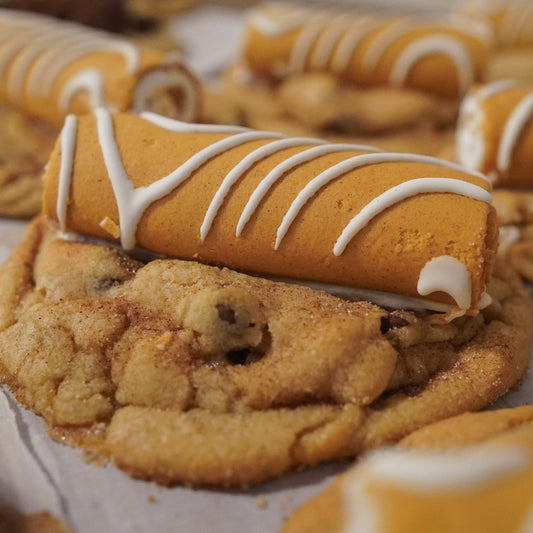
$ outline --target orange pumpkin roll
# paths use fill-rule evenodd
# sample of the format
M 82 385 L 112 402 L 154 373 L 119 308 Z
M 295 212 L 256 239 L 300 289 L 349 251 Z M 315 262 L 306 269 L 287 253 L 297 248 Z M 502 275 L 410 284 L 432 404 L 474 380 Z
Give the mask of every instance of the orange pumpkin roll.
M 101 109 L 93 116 L 69 117 L 49 162 L 44 179 L 44 213 L 59 220 L 62 228 L 121 242 L 124 248 L 142 247 L 167 256 L 191 259 L 256 273 L 388 292 L 432 301 L 434 310 L 453 309 L 455 314 L 474 313 L 486 303 L 484 293 L 491 272 L 497 233 L 494 211 L 490 204 L 489 182 L 480 174 L 469 174 L 457 165 L 430 157 L 382 152 L 367 146 L 331 144 L 315 139 L 285 137 L 279 134 L 234 127 L 189 124 L 154 115 L 111 114 Z

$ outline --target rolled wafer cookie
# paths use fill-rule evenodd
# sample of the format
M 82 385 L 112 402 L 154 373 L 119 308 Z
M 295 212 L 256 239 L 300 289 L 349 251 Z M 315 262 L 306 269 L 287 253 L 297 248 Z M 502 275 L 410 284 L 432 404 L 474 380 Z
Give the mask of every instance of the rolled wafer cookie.
M 461 3 L 460 12 L 465 15 L 471 16 L 479 20 L 483 20 L 490 24 L 494 31 L 495 42 L 500 47 L 506 47 L 525 46 L 533 45 L 533 4 L 527 0 L 469 0 L 471 1 Z
M 533 87 L 521 85 L 513 80 L 500 80 L 474 88 L 465 98 L 461 106 L 456 139 L 456 160 L 469 169 L 486 173 L 496 186 L 521 186 L 533 183 Z
M 67 229 L 121 242 L 125 250 L 138 246 L 160 254 L 225 266 L 247 272 L 385 292 L 423 300 L 423 307 L 448 313 L 447 317 L 476 312 L 486 304 L 485 287 L 490 278 L 497 237 L 496 217 L 490 202 L 490 185 L 483 175 L 466 173 L 461 167 L 435 158 L 378 151 L 367 146 L 328 144 L 317 139 L 285 137 L 279 134 L 236 127 L 188 124 L 149 113 L 141 115 L 113 114 L 99 108 L 94 115 L 67 118 L 44 175 L 43 211 Z
M 0 12 L 0 100 L 27 114 L 59 127 L 68 113 L 80 114 L 101 106 L 120 111 L 152 110 L 184 120 L 194 120 L 199 106 L 198 83 L 179 58 L 167 59 L 162 53 L 141 48 L 122 37 L 44 16 L 2 8 Z
M 437 22 L 410 17 L 382 17 L 366 14 L 272 4 L 267 3 L 251 11 L 247 19 L 242 57 L 251 72 L 262 77 L 279 80 L 305 71 L 330 71 L 348 83 L 365 86 L 388 85 L 401 86 L 426 92 L 446 98 L 456 98 L 465 92 L 474 81 L 482 79 L 486 55 L 491 44 L 492 32 L 487 25 L 470 21 L 466 23 L 460 18 Z

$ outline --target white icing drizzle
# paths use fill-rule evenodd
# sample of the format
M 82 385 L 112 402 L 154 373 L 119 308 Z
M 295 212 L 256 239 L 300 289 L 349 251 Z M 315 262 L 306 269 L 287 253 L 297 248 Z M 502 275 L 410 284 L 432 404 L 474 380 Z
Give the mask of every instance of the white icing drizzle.
M 379 26 L 379 20 L 364 16 L 359 19 L 356 19 L 340 40 L 333 54 L 331 61 L 331 67 L 333 72 L 340 73 L 345 72 L 356 49 L 363 38 Z
M 368 204 L 355 216 L 351 220 L 343 230 L 334 247 L 333 252 L 337 256 L 342 254 L 347 246 L 359 231 L 365 227 L 374 217 L 389 207 L 407 198 L 424 193 L 453 193 L 488 203 L 492 200 L 491 195 L 483 188 L 458 179 L 450 178 L 427 177 L 407 181 L 392 188 L 375 198 Z
M 23 32 L 18 36 L 20 40 L 18 41 L 16 46 L 11 50 L 11 54 L 5 59 L 5 63 L 12 60 L 14 56 L 16 56 L 11 66 L 7 83 L 7 90 L 12 96 L 23 91 L 25 77 L 30 66 L 46 47 L 47 45 L 52 44 L 59 40 L 64 40 L 65 36 L 70 40 L 74 35 L 71 27 L 58 32 L 42 34 L 42 28 L 34 30 L 31 34 L 31 41 L 28 43 L 30 36 Z M 17 39 L 16 33 L 11 39 Z
M 480 102 L 496 94 L 513 88 L 517 86 L 518 82 L 512 79 L 502 79 L 490 83 L 483 86 L 478 89 L 473 93 L 473 97 L 477 99 Z
M 508 171 L 511 164 L 511 158 L 517 142 L 522 131 L 526 124 L 530 119 L 533 112 L 533 92 L 525 96 L 513 110 L 506 122 L 499 144 L 497 156 L 497 167 L 498 171 L 504 174 Z
M 418 293 L 423 296 L 439 291 L 449 294 L 456 302 L 459 308 L 465 310 L 470 308 L 471 302 L 471 276 L 465 265 L 454 258 L 450 256 L 444 255 L 432 259 L 428 261 L 420 273 L 417 288 Z
M 317 139 L 301 138 L 290 138 L 272 142 L 253 151 L 243 158 L 225 177 L 213 198 L 208 208 L 200 229 L 200 236 L 203 243 L 221 206 L 231 188 L 242 176 L 250 167 L 265 157 L 284 149 L 291 147 L 309 144 L 323 144 L 326 142 Z
M 38 85 L 30 86 L 29 90 L 43 97 L 50 93 L 58 76 L 69 65 L 78 59 L 86 55 L 99 52 L 114 52 L 122 54 L 126 62 L 126 69 L 127 73 L 132 74 L 138 69 L 139 53 L 137 47 L 132 43 L 126 41 L 112 40 L 107 41 L 99 40 L 92 42 L 82 42 L 67 49 L 56 50 L 56 54 L 51 61 L 42 65 L 43 75 Z
M 240 237 L 244 228 L 264 197 L 271 188 L 285 173 L 299 165 L 310 161 L 327 154 L 344 151 L 359 151 L 381 152 L 378 149 L 364 145 L 338 144 L 327 144 L 327 145 L 311 148 L 290 157 L 272 169 L 263 179 L 258 186 L 253 192 L 243 210 L 239 219 L 236 229 L 236 237 Z
M 323 187 L 333 180 L 350 171 L 363 166 L 389 162 L 408 162 L 429 163 L 457 170 L 464 171 L 463 167 L 432 157 L 401 153 L 381 153 L 377 154 L 364 154 L 355 156 L 332 166 L 311 180 L 298 194 L 285 215 L 277 231 L 275 249 L 278 248 L 291 225 L 305 204 Z M 356 229 L 356 223 L 352 220 L 350 224 L 350 230 L 345 229 L 335 246 L 335 255 L 340 255 L 344 249 L 343 244 L 351 233 L 352 229 Z M 477 175 L 483 179 L 488 183 L 488 179 L 482 175 Z M 460 180 L 450 179 L 450 183 L 457 180 L 461 183 L 467 183 Z M 488 194 L 483 188 L 478 188 Z
M 335 45 L 342 34 L 347 31 L 352 21 L 344 14 L 340 14 L 331 20 L 317 40 L 315 50 L 311 57 L 310 66 L 315 69 L 322 69 L 326 67 L 329 59 L 332 55 Z
M 167 87 L 179 87 L 182 91 L 183 97 L 183 101 L 180 118 L 184 121 L 190 121 L 194 119 L 198 94 L 196 89 L 184 72 L 176 70 L 152 70 L 142 76 L 134 89 L 131 111 L 134 113 L 139 113 L 148 106 L 148 101 L 155 90 Z
M 265 8 L 252 10 L 246 20 L 248 25 L 258 31 L 266 35 L 282 35 L 299 27 L 305 21 L 306 17 L 310 15 L 311 11 L 301 6 L 292 6 L 288 8 L 282 4 L 275 4 L 273 3 Z
M 511 449 L 497 449 L 473 447 L 458 451 L 448 452 L 436 452 L 420 450 L 411 450 L 391 449 L 381 452 L 375 452 L 368 457 L 366 465 L 369 469 L 368 474 L 375 479 L 385 480 L 407 489 L 426 492 L 435 492 L 474 488 L 486 482 L 511 473 L 522 470 L 529 464 L 530 459 L 526 451 L 519 448 Z
M 520 448 L 495 449 L 473 447 L 462 450 L 443 453 L 421 450 L 384 449 L 370 453 L 359 465 L 348 472 L 344 477 L 342 490 L 346 519 L 341 533 L 383 533 L 382 518 L 386 510 L 378 505 L 378 501 L 370 496 L 366 488 L 372 481 L 380 481 L 397 486 L 398 488 L 421 493 L 438 493 L 454 491 L 470 491 L 486 483 L 527 468 L 530 463 L 529 455 Z
M 468 51 L 458 39 L 453 37 L 441 35 L 423 37 L 412 42 L 401 52 L 391 70 L 389 77 L 390 82 L 400 86 L 405 83 L 407 76 L 413 65 L 423 57 L 432 54 L 444 54 L 454 63 L 458 79 L 459 91 L 462 94 L 473 84 L 473 69 Z
M 413 28 L 410 20 L 406 18 L 401 18 L 392 21 L 376 34 L 374 38 L 369 45 L 363 58 L 362 63 L 363 68 L 367 70 L 373 70 L 381 58 L 389 46 L 390 46 L 399 38 L 407 33 Z
M 136 242 L 135 237 L 137 226 L 145 210 L 155 201 L 167 195 L 175 189 L 191 175 L 199 167 L 215 156 L 235 147 L 251 141 L 281 137 L 278 133 L 246 131 L 215 142 L 198 152 L 174 171 L 145 187 L 134 188 L 125 171 L 115 139 L 112 119 L 108 112 L 103 109 L 96 109 L 98 135 L 105 163 L 115 196 L 119 214 L 119 225 L 121 232 L 121 244 L 126 250 L 134 247 Z
M 73 115 L 67 115 L 60 137 L 61 154 L 56 210 L 58 220 L 61 231 L 66 232 L 66 212 L 71 180 L 77 128 L 77 117 Z
M 252 16 L 252 23 L 257 28 L 257 20 L 268 20 L 270 25 L 278 29 L 265 28 L 264 34 L 275 35 L 283 34 L 288 29 L 299 28 L 299 33 L 291 49 L 286 72 L 291 74 L 303 72 L 309 59 L 309 51 L 314 48 L 308 65 L 313 69 L 324 69 L 329 63 L 333 72 L 342 73 L 347 69 L 355 51 L 363 38 L 376 29 L 362 58 L 362 68 L 368 72 L 374 69 L 390 46 L 417 26 L 415 19 L 407 17 L 396 18 L 377 18 L 353 13 L 336 14 L 332 11 L 309 10 L 306 17 L 296 8 L 296 14 L 291 14 L 291 9 L 282 10 L 283 15 L 276 19 L 268 14 L 268 9 L 257 9 Z M 405 83 L 408 72 L 419 59 L 425 56 L 436 53 L 448 55 L 456 68 L 461 94 L 473 83 L 473 70 L 469 50 L 459 37 L 446 34 L 447 28 L 455 29 L 471 36 L 483 42 L 487 42 L 491 32 L 487 25 L 476 23 L 466 24 L 464 17 L 458 17 L 455 25 L 453 17 L 447 20 L 447 26 L 442 24 L 433 31 L 437 34 L 419 38 L 408 45 L 393 65 L 391 79 L 396 85 Z M 286 27 L 283 22 L 287 19 L 292 21 Z
M 88 92 L 90 104 L 90 109 L 93 110 L 104 105 L 105 101 L 104 94 L 104 81 L 101 72 L 96 69 L 85 69 L 69 79 L 62 89 L 58 99 L 58 109 L 63 112 L 67 112 L 70 106 L 72 99 L 77 92 L 84 90 Z
M 320 11 L 310 17 L 310 19 L 303 25 L 291 50 L 288 65 L 288 73 L 292 74 L 299 73 L 304 71 L 309 51 L 313 44 L 329 22 L 326 12 Z
M 533 15 L 533 4 L 522 2 L 518 2 L 504 7 L 504 13 L 499 27 L 498 36 L 503 44 L 512 44 L 518 41 L 523 27 L 529 17 Z
M 493 82 L 473 91 L 464 98 L 460 108 L 455 147 L 455 152 L 460 163 L 470 170 L 477 171 L 482 169 L 486 154 L 486 145 L 483 132 L 483 128 L 485 121 L 485 114 L 482 105 L 484 100 L 500 92 L 514 88 L 518 83 L 514 80 L 509 80 L 505 79 Z
M 0 39 L 0 76 L 9 68 L 6 86 L 7 95 L 13 99 L 19 99 L 25 95 L 43 98 L 49 98 L 60 75 L 69 65 L 84 56 L 100 52 L 116 53 L 123 57 L 125 74 L 132 75 L 138 72 L 140 61 L 140 51 L 133 42 L 115 37 L 102 31 L 90 29 L 78 24 L 66 22 L 59 22 L 49 17 L 38 15 L 29 16 L 23 12 L 0 10 L 0 24 L 2 28 Z M 89 69 L 76 75 L 67 82 L 60 92 L 58 109 L 63 112 L 68 111 L 68 104 L 75 93 L 80 90 L 87 90 L 93 107 L 104 104 L 104 76 L 95 69 Z M 154 84 L 180 86 L 185 94 L 184 115 L 190 120 L 195 109 L 196 93 L 192 84 L 183 74 L 179 75 L 173 71 L 146 76 L 143 89 L 135 93 L 139 102 L 146 100 L 146 91 L 155 89 Z
M 146 111 L 139 114 L 142 118 L 164 129 L 171 131 L 183 133 L 237 133 L 251 131 L 255 131 L 249 128 L 238 126 L 234 126 L 210 124 L 202 124 L 188 123 L 180 121 L 151 112 Z

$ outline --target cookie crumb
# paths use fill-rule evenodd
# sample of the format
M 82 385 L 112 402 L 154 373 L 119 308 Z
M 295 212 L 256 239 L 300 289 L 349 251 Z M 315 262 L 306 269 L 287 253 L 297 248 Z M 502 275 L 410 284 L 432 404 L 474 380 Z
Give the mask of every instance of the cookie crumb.
M 148 501 L 152 503 L 156 502 L 156 497 L 154 495 L 150 495 L 149 497 L 148 495 Z
M 172 337 L 172 336 L 171 332 L 167 330 L 156 340 L 156 347 L 161 350 L 165 348 L 166 346 L 170 341 Z
M 258 496 L 256 499 L 256 507 L 262 509 L 267 508 L 268 505 L 266 499 L 262 496 Z
M 101 221 L 100 220 L 99 226 L 107 232 L 113 237 L 117 239 L 119 238 L 121 234 L 119 226 L 111 219 L 107 216 Z

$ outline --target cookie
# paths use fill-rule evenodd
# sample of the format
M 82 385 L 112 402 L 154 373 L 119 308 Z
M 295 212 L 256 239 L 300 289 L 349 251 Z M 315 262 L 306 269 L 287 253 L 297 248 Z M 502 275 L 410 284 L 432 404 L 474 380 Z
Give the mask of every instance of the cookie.
M 224 124 L 238 124 L 258 129 L 279 131 L 295 136 L 321 137 L 334 142 L 343 142 L 371 144 L 387 151 L 407 152 L 438 156 L 444 150 L 453 145 L 454 134 L 451 127 L 457 116 L 457 104 L 424 94 L 393 87 L 383 87 L 370 89 L 347 87 L 329 73 L 305 73 L 281 82 L 277 85 L 257 83 L 242 83 L 238 74 L 232 71 L 226 74 L 222 80 L 204 90 L 204 100 L 203 115 L 206 121 Z
M 513 438 L 513 434 L 519 435 L 523 428 L 527 432 L 532 431 L 533 417 L 533 406 L 529 405 L 524 406 L 476 413 L 467 413 L 438 422 L 414 432 L 400 441 L 399 446 L 420 449 L 445 450 L 452 448 L 457 448 L 494 440 L 507 440 Z
M 23 515 L 12 509 L 4 507 L 0 509 L 0 533 L 73 533 L 73 531 L 58 519 L 46 511 L 27 515 Z
M 59 129 L 68 113 L 84 113 L 100 106 L 107 106 L 116 109 L 139 111 L 149 109 L 184 120 L 194 119 L 199 114 L 199 83 L 178 57 L 169 58 L 163 53 L 138 46 L 123 37 L 37 14 L 4 9 L 0 13 L 0 36 L 5 43 L 0 52 L 0 62 L 6 66 L 0 74 L 0 102 L 8 108 L 24 115 L 22 132 L 10 130 L 11 113 L 0 117 L 9 142 L 5 149 L 7 155 L 2 160 L 0 172 L 0 215 L 19 216 L 33 215 L 40 209 L 35 199 L 41 195 L 39 175 Z M 31 140 L 39 138 L 37 146 Z
M 488 412 L 462 415 L 427 427 L 401 442 L 405 445 L 423 449 L 390 449 L 378 450 L 368 455 L 327 489 L 302 507 L 289 519 L 282 530 L 285 533 L 305 533 L 319 530 L 334 533 L 343 531 L 364 532 L 389 532 L 420 531 L 450 533 L 457 531 L 518 533 L 530 530 L 533 505 L 533 495 L 530 489 L 533 478 L 533 413 L 531 405 L 499 412 Z
M 181 483 L 235 485 L 255 483 L 297 467 L 309 466 L 328 459 L 353 456 L 364 450 L 395 440 L 430 422 L 468 410 L 479 409 L 517 382 L 528 364 L 529 300 L 519 281 L 500 264 L 489 289 L 494 304 L 475 317 L 462 317 L 449 324 L 431 324 L 410 311 L 391 312 L 366 302 L 350 302 L 304 287 L 284 284 L 192 262 L 167 259 L 143 263 L 108 245 L 62 240 L 55 225 L 41 218 L 31 224 L 22 242 L 0 270 L 0 281 L 5 288 L 0 305 L 0 375 L 22 404 L 44 417 L 51 437 L 90 450 L 133 475 L 166 484 Z
M 0 104 L 0 124 L 4 127 L 0 128 L 0 215 L 15 217 L 29 217 L 39 211 L 41 206 L 42 186 L 42 173 L 57 136 L 55 129 L 28 117 L 8 106 Z

